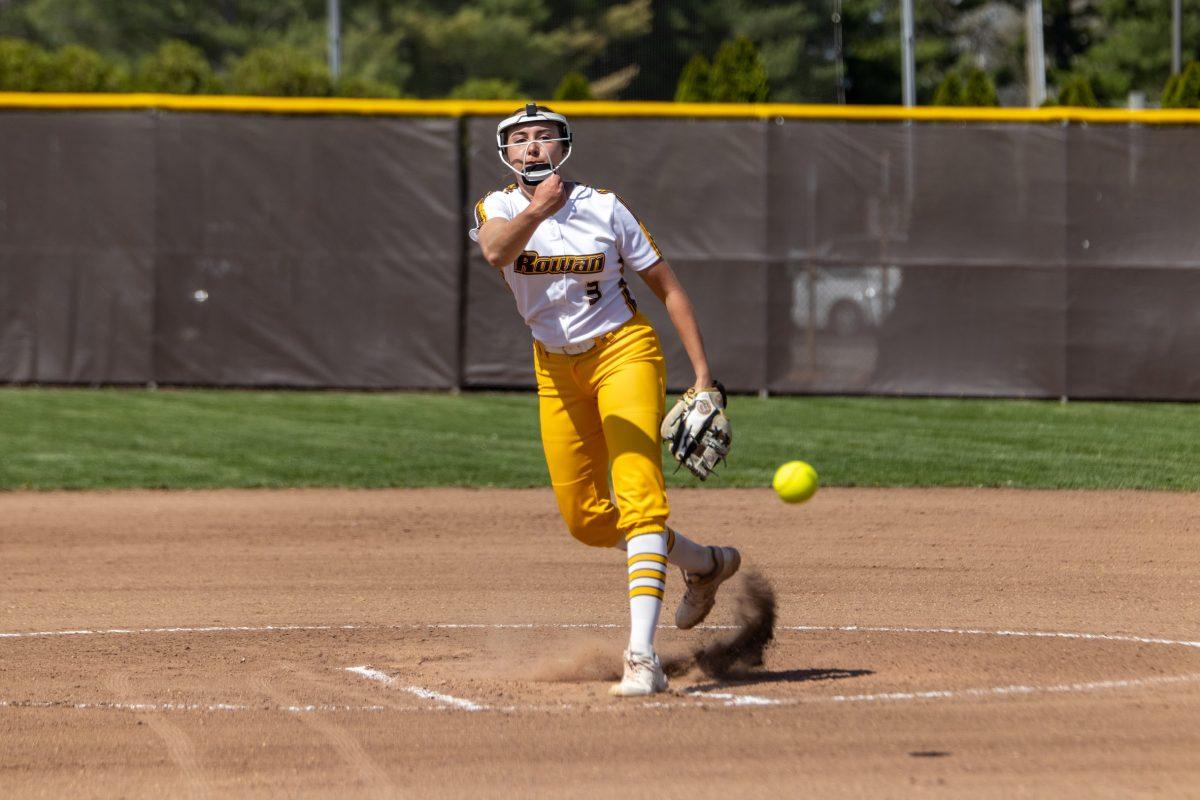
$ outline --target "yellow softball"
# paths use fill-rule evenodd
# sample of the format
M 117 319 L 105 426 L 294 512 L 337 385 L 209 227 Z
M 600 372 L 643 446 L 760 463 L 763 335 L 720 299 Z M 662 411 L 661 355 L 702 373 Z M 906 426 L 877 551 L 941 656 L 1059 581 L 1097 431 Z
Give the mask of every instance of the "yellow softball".
M 796 460 L 788 462 L 782 465 L 776 470 L 772 484 L 774 489 L 781 499 L 789 503 L 802 503 L 810 499 L 817 490 L 819 485 L 819 480 L 816 470 L 806 462 Z

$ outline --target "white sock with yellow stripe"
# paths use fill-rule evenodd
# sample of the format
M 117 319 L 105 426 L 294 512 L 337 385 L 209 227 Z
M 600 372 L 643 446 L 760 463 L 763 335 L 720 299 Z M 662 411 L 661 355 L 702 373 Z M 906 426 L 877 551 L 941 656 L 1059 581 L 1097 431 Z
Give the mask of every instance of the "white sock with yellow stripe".
M 629 650 L 649 655 L 654 653 L 653 641 L 665 593 L 667 556 L 665 536 L 663 532 L 656 531 L 633 536 L 626 543 L 631 621 Z

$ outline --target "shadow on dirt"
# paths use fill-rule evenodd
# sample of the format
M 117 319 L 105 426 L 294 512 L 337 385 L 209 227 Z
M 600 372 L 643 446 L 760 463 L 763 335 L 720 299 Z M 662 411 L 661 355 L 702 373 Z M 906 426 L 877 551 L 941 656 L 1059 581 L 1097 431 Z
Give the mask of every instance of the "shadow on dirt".
M 776 683 L 796 683 L 839 680 L 875 674 L 873 670 L 863 669 L 845 669 L 831 668 L 826 669 L 760 670 L 741 671 L 728 674 L 717 680 L 688 687 L 688 692 L 704 692 L 733 687 L 744 687 Z

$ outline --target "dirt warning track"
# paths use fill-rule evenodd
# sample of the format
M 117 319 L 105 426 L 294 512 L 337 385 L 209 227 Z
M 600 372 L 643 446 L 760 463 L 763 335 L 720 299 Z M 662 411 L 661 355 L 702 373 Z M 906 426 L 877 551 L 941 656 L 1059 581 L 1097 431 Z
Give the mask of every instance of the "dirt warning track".
M 780 621 L 764 665 L 716 680 L 695 669 L 672 680 L 672 692 L 649 700 L 613 701 L 605 691 L 618 669 L 626 622 L 624 559 L 576 544 L 563 532 L 549 491 L 398 490 L 374 491 L 23 493 L 0 496 L 0 794 L 7 796 L 598 796 L 723 797 L 768 791 L 790 796 L 1189 796 L 1200 776 L 1200 498 L 1190 494 L 936 490 L 824 490 L 806 507 L 784 506 L 765 490 L 674 491 L 672 524 L 705 539 L 737 545 L 775 587 Z M 733 605 L 730 591 L 702 631 L 662 631 L 663 653 L 678 656 L 726 632 Z M 666 620 L 681 589 L 677 573 L 669 579 Z

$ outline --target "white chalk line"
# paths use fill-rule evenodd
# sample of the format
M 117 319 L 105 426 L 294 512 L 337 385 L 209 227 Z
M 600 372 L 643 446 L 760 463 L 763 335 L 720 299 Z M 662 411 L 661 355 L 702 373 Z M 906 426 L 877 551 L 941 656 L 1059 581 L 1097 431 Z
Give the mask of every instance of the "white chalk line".
M 742 695 L 730 693 L 692 691 L 686 693 L 692 696 L 706 698 L 723 701 L 726 706 L 770 706 L 783 704 L 782 700 L 774 698 L 768 698 L 751 695 Z
M 401 690 L 425 699 L 431 700 L 451 707 L 469 711 L 480 711 L 489 710 L 488 706 L 480 704 L 464 699 L 440 693 L 414 685 L 406 686 L 397 686 L 397 680 L 383 672 L 364 665 L 355 667 L 346 667 L 345 671 L 358 674 L 371 680 L 383 683 L 390 686 L 396 686 Z
M 53 631 L 9 632 L 0 632 L 0 638 L 38 638 L 88 636 L 152 634 L 161 633 L 185 633 L 276 632 L 330 630 L 356 630 L 391 626 L 329 625 L 266 625 L 262 626 L 211 626 L 135 628 L 81 629 Z
M 398 687 L 417 696 L 438 701 L 439 705 L 408 707 L 320 704 L 277 706 L 259 706 L 243 704 L 129 703 L 106 702 L 78 703 L 59 701 L 0 701 L 0 708 L 26 708 L 41 709 L 64 708 L 76 710 L 175 711 L 237 712 L 242 711 L 275 711 L 289 713 L 339 712 L 436 712 L 453 710 L 525 713 L 586 711 L 617 712 L 635 708 L 658 709 L 679 709 L 713 707 L 782 707 L 803 705 L 940 700 L 1062 693 L 1082 693 L 1105 690 L 1132 689 L 1200 681 L 1200 672 L 1184 675 L 1060 684 L 1045 686 L 1023 685 L 914 692 L 888 692 L 867 694 L 796 698 L 771 698 L 722 692 L 682 691 L 681 696 L 699 698 L 701 702 L 662 700 L 633 703 L 624 700 L 604 706 L 570 704 L 488 706 L 414 686 Z M 394 684 L 396 679 L 383 673 L 364 667 L 347 669 L 383 683 Z M 381 676 L 383 680 L 361 670 Z
M 733 693 L 683 691 L 688 696 L 701 698 L 702 702 L 648 701 L 639 705 L 644 708 L 693 708 L 704 707 L 791 706 L 821 703 L 888 702 L 1078 692 L 1135 688 L 1200 681 L 1200 673 L 1191 674 L 1037 686 L 1024 685 L 915 692 L 901 692 L 797 698 L 769 698 Z M 136 628 L 80 629 L 53 631 L 0 632 L 0 639 L 183 633 L 270 633 L 296 631 L 346 630 L 568 629 L 617 629 L 625 626 L 613 623 L 410 623 L 406 624 L 334 625 L 187 626 Z M 863 632 L 872 633 L 1053 638 L 1173 646 L 1200 649 L 1200 641 L 1116 634 L 1073 632 L 967 629 L 941 627 L 780 625 L 776 631 L 811 632 Z M 588 710 L 617 711 L 629 708 L 629 703 L 598 707 L 563 704 L 544 706 L 489 706 L 415 686 L 401 686 L 400 689 L 439 705 L 399 708 L 373 705 L 349 706 L 322 704 L 275 706 L 275 710 L 292 713 L 332 711 L 438 711 L 451 710 L 515 712 Z M 145 703 L 72 703 L 60 701 L 0 701 L 0 708 L 51 708 L 180 711 L 238 711 L 269 710 L 273 707 L 220 703 L 215 704 Z M 385 673 L 365 666 L 344 669 L 392 686 L 397 681 Z M 727 630 L 735 626 L 707 625 L 700 629 Z
M 1058 638 L 1078 640 L 1090 640 L 1178 646 L 1200 649 L 1200 641 L 1195 641 L 1116 634 L 1106 634 L 1071 632 L 1055 632 L 917 627 L 836 626 L 820 626 L 803 625 L 799 626 L 784 626 L 777 629 L 794 631 L 869 632 L 911 634 L 940 634 L 1043 638 Z
M 1024 685 L 915 692 L 890 692 L 867 694 L 793 698 L 768 698 L 727 693 L 683 691 L 685 695 L 716 700 L 725 707 L 748 706 L 798 706 L 802 705 L 959 699 L 1054 693 L 1081 693 L 1094 691 L 1142 688 L 1158 685 L 1176 684 L 1200 681 L 1200 672 L 1183 675 L 1059 684 L 1044 686 Z M 646 705 L 655 708 L 676 708 L 701 707 L 702 703 L 675 703 L 668 701 L 657 701 Z
M 80 710 L 117 710 L 141 712 L 183 711 L 223 712 L 266 711 L 293 713 L 336 712 L 401 711 L 416 711 L 429 710 L 422 708 L 397 708 L 380 705 L 347 705 L 329 704 L 283 705 L 271 706 L 223 703 L 204 704 L 198 703 L 167 703 L 83 702 L 28 700 L 24 701 L 0 701 L 0 708 L 29 709 L 43 709 L 64 708 Z
M 378 630 L 408 630 L 509 629 L 524 630 L 547 629 L 623 629 L 625 625 L 612 623 L 410 623 L 406 624 L 388 624 L 217 626 L 86 629 L 52 631 L 0 632 L 0 639 L 184 633 L 269 633 L 299 631 L 346 630 L 353 631 Z M 1176 646 L 1200 649 L 1200 640 L 1186 640 L 1118 634 L 1070 632 L 969 629 L 934 627 L 864 626 L 854 625 L 838 626 L 797 625 L 776 627 L 778 631 L 815 632 L 860 632 L 910 634 L 941 634 L 1088 640 Z M 728 630 L 736 627 L 727 625 L 701 625 L 696 630 Z M 661 629 L 671 629 L 670 625 L 660 625 Z

